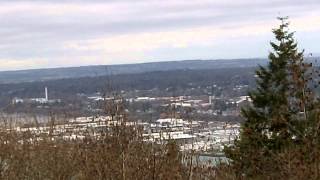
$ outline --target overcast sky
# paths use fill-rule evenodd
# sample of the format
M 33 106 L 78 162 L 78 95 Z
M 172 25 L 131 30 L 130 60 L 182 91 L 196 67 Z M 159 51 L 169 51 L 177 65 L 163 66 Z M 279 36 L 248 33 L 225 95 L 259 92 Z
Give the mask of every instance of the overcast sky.
M 271 29 L 278 25 L 277 16 L 290 16 L 291 29 L 296 31 L 296 37 L 300 46 L 305 49 L 307 53 L 320 53 L 320 0 L 104 0 L 34 0 L 30 1 L 18 0 L 0 0 L 0 70 L 11 70 L 37 68 L 92 65 L 101 64 L 116 64 L 161 61 L 193 59 L 218 59 L 266 57 L 270 48 L 268 43 L 272 38 Z

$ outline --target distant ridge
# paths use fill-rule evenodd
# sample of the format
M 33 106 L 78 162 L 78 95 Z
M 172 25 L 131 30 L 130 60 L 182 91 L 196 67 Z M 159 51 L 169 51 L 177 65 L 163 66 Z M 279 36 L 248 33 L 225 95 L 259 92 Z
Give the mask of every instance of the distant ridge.
M 158 62 L 154 62 L 135 64 L 113 65 L 98 65 L 92 66 L 70 67 L 61 68 L 39 69 L 28 70 L 8 71 L 4 71 L 0 72 L 0 84 L 9 83 L 15 83 L 26 82 L 41 81 L 70 78 L 89 77 L 109 75 L 142 73 L 146 72 L 161 71 L 184 70 L 213 69 L 229 68 L 242 67 L 254 67 L 258 65 L 265 65 L 267 61 L 266 59 L 261 59 L 258 58 L 254 59 L 231 59 L 209 60 L 192 60 L 174 61 Z

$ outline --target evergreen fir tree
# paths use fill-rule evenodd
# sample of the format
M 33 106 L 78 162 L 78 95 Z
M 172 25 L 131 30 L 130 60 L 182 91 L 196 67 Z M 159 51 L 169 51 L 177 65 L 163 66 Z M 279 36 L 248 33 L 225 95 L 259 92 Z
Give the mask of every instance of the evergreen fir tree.
M 234 146 L 226 149 L 226 155 L 232 159 L 233 166 L 238 170 L 240 174 L 243 173 L 247 176 L 261 174 L 268 171 L 275 171 L 277 166 L 271 166 L 277 164 L 272 160 L 273 155 L 282 152 L 287 148 L 295 146 L 296 142 L 303 138 L 306 134 L 306 127 L 308 115 L 312 108 L 312 98 L 308 84 L 308 80 L 310 69 L 310 65 L 304 62 L 303 53 L 298 51 L 296 42 L 293 37 L 294 34 L 288 30 L 289 23 L 287 22 L 287 18 L 278 18 L 281 22 L 280 26 L 273 31 L 276 41 L 270 43 L 273 50 L 269 55 L 270 62 L 267 67 L 260 66 L 256 72 L 257 78 L 257 89 L 249 93 L 253 105 L 242 110 L 242 115 L 247 120 L 241 125 L 240 138 L 236 140 Z

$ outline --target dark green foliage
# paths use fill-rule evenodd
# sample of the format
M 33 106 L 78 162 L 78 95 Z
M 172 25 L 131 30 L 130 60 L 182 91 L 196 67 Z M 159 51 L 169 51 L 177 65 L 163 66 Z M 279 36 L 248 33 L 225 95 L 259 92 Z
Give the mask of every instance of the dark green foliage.
M 307 139 L 309 129 L 311 120 L 308 116 L 312 114 L 317 122 L 317 115 L 315 115 L 316 107 L 316 103 L 313 95 L 309 87 L 311 78 L 311 65 L 304 62 L 303 52 L 298 52 L 297 45 L 293 37 L 293 33 L 289 32 L 288 27 L 287 18 L 279 18 L 281 24 L 278 28 L 273 30 L 276 41 L 270 43 L 273 49 L 269 56 L 270 61 L 267 67 L 261 67 L 256 71 L 257 79 L 257 89 L 249 93 L 253 105 L 242 110 L 242 115 L 246 120 L 242 125 L 240 133 L 240 137 L 235 143 L 234 147 L 225 149 L 227 156 L 233 160 L 232 164 L 237 171 L 239 175 L 247 177 L 268 176 L 275 176 L 280 175 L 282 170 L 280 154 L 292 158 L 285 153 L 298 150 Z M 284 163 L 289 159 L 282 159 Z

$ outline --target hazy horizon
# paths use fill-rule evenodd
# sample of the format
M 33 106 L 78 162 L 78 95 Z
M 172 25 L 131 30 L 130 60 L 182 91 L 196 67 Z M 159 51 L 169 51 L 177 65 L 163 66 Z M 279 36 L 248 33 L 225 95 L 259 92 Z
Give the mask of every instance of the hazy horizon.
M 83 66 L 92 65 L 131 64 L 139 63 L 196 59 L 231 59 L 265 57 L 270 49 L 269 42 L 273 36 L 271 30 L 278 25 L 277 16 L 290 16 L 291 30 L 296 31 L 296 36 L 300 48 L 306 50 L 306 54 L 311 53 L 319 55 L 320 49 L 317 45 L 320 40 L 320 11 L 320 1 L 316 0 L 301 1 L 297 0 L 262 0 L 258 2 L 254 2 L 247 0 L 241 0 L 234 2 L 230 0 L 222 1 L 201 0 L 197 1 L 167 0 L 163 1 L 151 0 L 140 0 L 132 2 L 128 0 L 112 1 L 95 0 L 91 1 L 77 0 L 64 1 L 60 0 L 31 1 L 26 0 L 6 0 L 0 2 L 0 21 L 2 25 L 0 29 L 0 60 L 1 64 L 0 71 L 12 70 Z
M 64 66 L 60 66 L 44 67 L 26 68 L 17 69 L 1 70 L 0 68 L 0 72 L 20 71 L 36 70 L 43 69 L 48 69 L 67 68 L 76 68 L 81 67 L 100 66 L 109 66 L 128 65 L 135 65 L 153 63 L 157 63 L 176 62 L 195 61 L 225 61 L 240 60 L 238 61 L 245 60 L 261 60 L 266 59 L 267 61 L 267 57 L 254 57 L 250 58 L 235 58 L 223 59 L 225 58 L 217 59 L 180 59 L 174 60 L 176 59 L 171 60 L 169 59 L 165 60 L 153 61 L 152 60 L 143 62 L 136 61 L 127 63 L 111 64 L 94 64 L 80 65 L 74 64 L 76 65 Z

